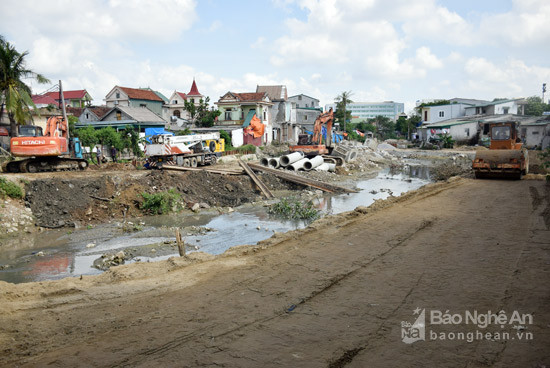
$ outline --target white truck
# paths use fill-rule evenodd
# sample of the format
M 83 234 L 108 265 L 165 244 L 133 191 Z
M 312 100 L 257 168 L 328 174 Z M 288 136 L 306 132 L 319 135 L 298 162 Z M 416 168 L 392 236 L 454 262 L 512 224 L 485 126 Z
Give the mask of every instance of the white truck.
M 216 132 L 212 133 L 177 136 L 169 134 L 160 134 L 151 136 L 151 143 L 146 143 L 144 152 L 147 159 L 147 168 L 160 168 L 164 165 L 173 165 L 185 167 L 196 167 L 199 165 L 215 164 L 224 150 L 224 140 L 220 138 L 220 134 Z

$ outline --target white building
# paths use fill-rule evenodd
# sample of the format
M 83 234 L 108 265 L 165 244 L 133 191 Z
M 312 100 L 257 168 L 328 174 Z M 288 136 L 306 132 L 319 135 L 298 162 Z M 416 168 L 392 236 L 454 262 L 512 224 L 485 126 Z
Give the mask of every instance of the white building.
M 404 113 L 404 103 L 400 103 L 392 101 L 385 101 L 383 102 L 355 102 L 346 105 L 346 110 L 351 111 L 353 123 L 361 122 L 379 116 L 383 116 L 388 118 L 393 121 L 396 121 L 401 113 Z M 325 111 L 327 111 L 331 108 L 336 112 L 336 103 L 325 105 Z

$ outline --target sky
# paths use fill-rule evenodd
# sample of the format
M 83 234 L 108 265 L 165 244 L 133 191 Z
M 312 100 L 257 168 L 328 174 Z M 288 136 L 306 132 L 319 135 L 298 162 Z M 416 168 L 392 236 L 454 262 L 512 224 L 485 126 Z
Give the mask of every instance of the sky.
M 289 95 L 305 94 L 319 99 L 323 107 L 344 91 L 352 91 L 351 99 L 356 102 L 396 101 L 405 103 L 405 112 L 411 112 L 417 100 L 461 98 L 485 99 L 541 96 L 543 83 L 548 82 L 550 92 L 550 0 L 540 0 L 251 0 L 1 0 L 0 5 L 0 33 L 21 52 L 29 51 L 27 67 L 50 78 L 52 84 L 44 86 L 28 80 L 35 94 L 42 92 L 61 79 L 65 90 L 85 89 L 93 96 L 95 106 L 104 104 L 105 95 L 116 85 L 127 87 L 149 87 L 170 97 L 174 90 L 188 93 L 194 77 L 200 92 L 214 102 L 227 92 L 254 92 L 257 85 L 286 85 Z

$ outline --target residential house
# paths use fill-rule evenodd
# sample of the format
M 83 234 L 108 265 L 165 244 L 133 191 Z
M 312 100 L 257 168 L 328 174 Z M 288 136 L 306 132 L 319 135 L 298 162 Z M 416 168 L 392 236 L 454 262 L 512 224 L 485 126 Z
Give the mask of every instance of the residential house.
M 147 89 L 122 87 L 120 86 L 115 86 L 106 96 L 104 100 L 107 107 L 116 107 L 120 106 L 125 107 L 145 107 L 160 117 L 163 115 L 163 111 L 164 99 L 152 90 L 148 88 Z
M 297 142 L 298 138 L 299 130 L 296 120 L 296 113 L 295 104 L 288 100 L 287 89 L 285 85 L 278 85 L 274 86 L 257 86 L 256 93 L 266 93 L 273 105 L 269 110 L 270 120 L 272 124 L 273 133 L 273 141 L 282 142 Z
M 441 122 L 446 121 L 450 119 L 456 119 L 466 116 L 466 108 L 472 106 L 472 105 L 466 103 L 458 102 L 452 102 L 449 104 L 434 105 L 426 106 L 422 107 L 420 113 L 422 120 L 423 124 L 432 124 Z
M 52 97 L 49 95 L 45 94 L 43 95 L 32 95 L 31 98 L 37 109 L 38 108 L 53 108 L 51 107 L 59 108 L 60 104 Z
M 182 124 L 181 119 L 185 121 L 191 118 L 189 113 L 185 109 L 185 100 L 191 102 L 198 106 L 201 100 L 205 101 L 205 96 L 201 94 L 198 90 L 195 80 L 194 79 L 190 90 L 187 94 L 182 92 L 174 91 L 165 107 L 163 117 L 170 122 L 170 128 L 177 129 L 181 128 Z M 175 121 L 172 121 L 172 116 L 176 117 Z
M 508 114 L 519 115 L 523 115 L 524 111 L 524 106 L 527 102 L 523 99 L 511 99 L 509 100 L 499 100 L 491 102 L 473 105 L 465 108 L 465 116 L 480 115 L 504 115 Z
M 74 115 L 78 117 L 81 123 L 88 123 L 98 121 L 114 108 L 113 107 L 101 106 L 92 106 L 84 108 L 78 115 L 78 111 L 76 109 L 71 111 Z
M 523 99 L 500 100 L 489 102 L 489 101 L 469 99 L 459 98 L 452 98 L 449 104 L 443 104 L 427 106 L 422 107 L 420 112 L 423 123 L 428 124 L 436 123 L 452 119 L 456 119 L 467 116 L 498 115 L 504 115 L 508 114 L 517 115 L 523 115 L 524 106 L 527 102 Z
M 474 144 L 478 143 L 480 128 L 483 124 L 477 119 L 473 119 L 469 120 L 465 118 L 460 119 L 450 119 L 430 124 L 424 124 L 418 128 L 418 132 L 420 140 L 428 141 L 430 138 L 445 134 L 450 135 L 458 144 Z
M 296 114 L 296 121 L 299 126 L 304 130 L 313 131 L 313 126 L 315 121 L 319 115 L 323 112 L 321 107 L 319 105 L 319 100 L 315 98 L 302 94 L 288 97 L 289 101 L 295 104 Z
M 89 93 L 84 89 L 82 90 L 72 90 L 64 91 L 63 95 L 65 102 L 66 107 L 84 107 L 90 105 L 92 100 L 93 100 Z M 61 97 L 59 92 L 51 91 L 53 92 L 47 92 L 42 95 L 49 96 L 57 102 L 60 107 L 61 103 Z
M 98 120 L 85 122 L 80 122 L 75 126 L 78 128 L 85 127 L 90 125 L 98 129 L 106 127 L 112 127 L 118 130 L 122 130 L 127 126 L 131 126 L 138 131 L 144 133 L 146 128 L 157 128 L 166 126 L 166 121 L 145 107 L 123 106 L 118 105 L 118 106 L 111 108 L 110 111 Z
M 251 110 L 265 127 L 264 134 L 261 140 L 263 144 L 269 144 L 272 140 L 272 123 L 271 125 L 269 110 L 273 105 L 266 92 L 257 92 L 238 93 L 229 91 L 225 94 L 215 103 L 222 114 L 218 117 L 218 125 L 223 126 L 242 126 L 246 123 L 245 120 Z
M 530 149 L 538 148 L 545 149 L 550 148 L 550 117 L 537 117 L 537 120 L 521 122 L 520 129 L 520 136 L 526 147 Z

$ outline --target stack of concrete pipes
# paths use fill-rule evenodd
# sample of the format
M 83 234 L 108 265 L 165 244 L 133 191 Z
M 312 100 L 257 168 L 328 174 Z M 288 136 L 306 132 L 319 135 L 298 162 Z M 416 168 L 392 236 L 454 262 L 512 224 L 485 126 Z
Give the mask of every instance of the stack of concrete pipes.
M 325 163 L 323 157 L 319 155 L 309 159 L 301 152 L 296 152 L 289 154 L 274 158 L 262 158 L 260 162 L 263 166 L 274 168 L 279 168 L 279 167 L 294 171 L 309 171 L 313 170 L 320 171 L 328 171 L 332 172 L 335 171 L 336 164 L 332 163 Z

